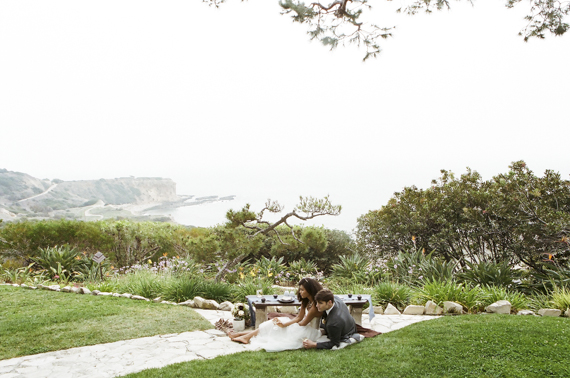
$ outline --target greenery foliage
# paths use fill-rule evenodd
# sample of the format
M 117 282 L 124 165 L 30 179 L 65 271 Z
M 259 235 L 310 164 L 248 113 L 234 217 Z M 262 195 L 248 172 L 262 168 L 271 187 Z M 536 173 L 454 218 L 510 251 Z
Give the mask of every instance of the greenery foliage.
M 389 281 L 384 281 L 374 287 L 373 297 L 376 303 L 384 307 L 386 307 L 389 303 L 401 310 L 403 310 L 410 302 L 412 294 L 412 291 L 409 286 Z
M 473 263 L 467 262 L 463 270 L 457 274 L 458 279 L 463 282 L 468 282 L 473 284 L 477 284 L 482 286 L 486 285 L 488 286 L 492 285 L 506 288 L 513 289 L 517 286 L 516 281 L 517 279 L 520 283 L 521 271 L 512 269 L 507 262 L 498 262 L 500 263 L 482 261 L 478 263 Z
M 522 263 L 534 269 L 540 270 L 545 256 L 564 266 L 570 255 L 570 243 L 566 236 L 570 230 L 570 186 L 568 181 L 561 179 L 559 174 L 547 169 L 543 177 L 535 176 L 521 160 L 512 164 L 508 173 L 498 175 L 487 181 L 483 181 L 479 173 L 469 170 L 458 179 L 450 172 L 443 170 L 440 179 L 432 181 L 432 186 L 427 189 L 419 189 L 413 186 L 395 194 L 379 211 L 371 211 L 358 219 L 357 236 L 360 248 L 368 249 L 372 254 L 384 258 L 389 258 L 410 247 L 413 240 L 418 249 L 434 251 L 434 255 L 449 261 L 455 260 L 462 266 L 477 262 L 507 262 L 510 266 Z

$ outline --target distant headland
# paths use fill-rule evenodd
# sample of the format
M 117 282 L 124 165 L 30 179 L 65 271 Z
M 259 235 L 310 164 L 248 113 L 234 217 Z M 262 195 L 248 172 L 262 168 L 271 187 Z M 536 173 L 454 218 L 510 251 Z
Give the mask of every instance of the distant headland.
M 0 169 L 0 220 L 13 221 L 24 219 L 64 219 L 87 220 L 118 219 L 130 219 L 142 221 L 153 221 L 174 222 L 171 216 L 160 214 L 160 210 L 221 201 L 232 201 L 236 195 L 220 196 L 213 195 L 195 198 L 195 195 L 177 195 L 176 184 L 172 179 L 156 177 L 126 177 L 110 179 L 67 181 L 56 179 L 39 179 L 24 173 Z M 152 210 L 153 215 L 145 214 L 147 210 Z

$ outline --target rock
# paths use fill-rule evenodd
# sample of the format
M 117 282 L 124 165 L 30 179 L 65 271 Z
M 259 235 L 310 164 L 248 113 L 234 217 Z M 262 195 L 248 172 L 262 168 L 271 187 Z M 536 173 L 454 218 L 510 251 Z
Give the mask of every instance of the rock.
M 93 295 L 97 295 L 101 292 L 98 290 L 94 290 L 90 293 Z
M 72 287 L 71 290 L 72 293 L 77 294 L 82 294 L 82 292 L 81 288 L 77 287 Z
M 130 299 L 139 300 L 150 301 L 150 300 L 144 297 L 136 295 L 132 295 Z
M 130 299 L 132 296 L 132 294 L 128 293 L 125 293 L 121 294 L 121 297 L 128 298 Z
M 406 315 L 423 315 L 425 310 L 424 306 L 414 305 L 409 305 L 404 309 L 403 314 Z
M 542 316 L 549 317 L 558 317 L 561 315 L 562 311 L 558 309 L 539 309 L 538 314 Z
M 570 317 L 570 307 L 569 310 L 568 308 L 564 314 L 565 317 Z
M 186 301 L 178 304 L 178 305 L 190 307 L 194 308 L 195 306 L 196 308 L 195 302 L 192 300 L 188 300 Z
M 162 298 L 160 297 L 158 297 L 154 299 L 153 300 L 154 303 L 158 303 L 162 302 Z
M 219 306 L 219 310 L 224 311 L 232 311 L 234 307 L 234 306 L 231 302 L 227 301 L 223 301 Z M 269 310 L 268 312 L 270 312 Z
M 42 284 L 38 284 L 36 287 L 39 289 L 43 289 L 46 287 Z
M 384 311 L 384 315 L 401 315 L 400 311 L 395 307 L 391 304 L 389 303 Z
M 214 300 L 204 300 L 201 307 L 203 309 L 219 310 L 219 304 Z
M 374 314 L 378 314 L 380 315 L 384 314 L 384 310 L 383 310 L 382 306 L 373 306 L 373 310 Z
M 529 315 L 536 316 L 536 315 L 533 311 L 529 310 L 522 310 L 518 311 L 517 315 Z
M 98 295 L 101 296 L 112 296 L 113 293 L 107 292 L 99 292 Z
M 203 308 L 202 306 L 205 299 L 201 297 L 197 296 L 193 298 L 193 299 L 195 306 L 195 307 L 199 308 Z
M 81 287 L 82 294 L 91 294 L 91 291 L 86 287 Z
M 115 297 L 121 297 L 121 294 L 117 293 L 112 293 L 112 296 Z
M 61 291 L 65 292 L 69 292 L 67 293 L 71 292 L 71 288 L 70 286 L 66 286 L 62 288 Z
M 173 302 L 167 301 L 162 301 L 159 303 L 164 304 L 178 305 L 178 304 Z
M 511 310 L 511 303 L 508 301 L 504 300 L 500 300 L 486 307 L 485 310 L 488 313 L 506 314 L 510 314 Z
M 440 307 L 434 302 L 430 300 L 428 301 L 427 301 L 424 307 L 424 314 L 429 315 L 440 315 L 443 313 L 443 309 Z
M 21 284 L 20 287 L 25 288 L 27 288 L 29 286 L 25 284 Z
M 443 310 L 445 313 L 456 314 L 462 314 L 464 313 L 462 305 L 455 302 L 448 301 L 444 301 L 443 304 Z
M 20 287 L 20 285 L 18 284 L 12 284 L 12 286 L 16 287 Z
M 61 289 L 59 285 L 52 285 L 48 287 L 48 290 L 54 291 L 58 292 L 62 290 Z

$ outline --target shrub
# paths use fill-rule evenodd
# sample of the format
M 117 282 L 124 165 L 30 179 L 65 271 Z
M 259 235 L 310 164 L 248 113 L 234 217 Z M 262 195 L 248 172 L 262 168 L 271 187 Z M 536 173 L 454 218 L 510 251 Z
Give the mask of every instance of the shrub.
M 253 269 L 263 278 L 271 279 L 274 283 L 276 280 L 278 275 L 282 275 L 286 271 L 286 267 L 283 263 L 284 257 L 277 258 L 274 256 L 270 259 L 263 256 L 253 265 Z
M 551 295 L 551 302 L 555 308 L 559 309 L 563 311 L 570 309 L 570 289 L 563 287 L 555 286 L 553 291 Z
M 232 299 L 232 285 L 222 282 L 217 282 L 213 280 L 205 280 L 202 284 L 202 296 L 207 299 L 212 299 L 218 302 L 222 302 L 227 301 Z
M 275 289 L 272 287 L 273 283 L 272 281 L 265 279 L 261 279 L 249 277 L 246 277 L 243 281 L 238 284 L 233 286 L 233 291 L 232 295 L 233 299 L 232 302 L 242 302 L 246 301 L 246 295 L 256 295 L 257 290 L 261 289 L 263 294 L 267 295 L 275 293 Z
M 537 292 L 528 297 L 528 308 L 536 312 L 540 309 L 545 308 L 550 308 L 552 305 L 550 296 L 547 294 Z
M 415 249 L 408 252 L 399 252 L 398 256 L 389 259 L 387 262 L 388 273 L 393 280 L 410 285 L 421 285 L 425 281 L 431 281 L 435 280 L 442 281 L 452 280 L 457 264 L 455 261 L 448 262 L 440 258 L 432 257 L 433 252 L 425 256 L 424 250 L 419 250 Z
M 307 277 L 314 276 L 318 272 L 317 265 L 313 262 L 309 260 L 305 260 L 304 258 L 299 258 L 301 259 L 289 263 L 288 271 L 289 275 L 289 280 L 296 282 L 300 281 L 302 278 Z
M 163 287 L 167 286 L 164 277 L 156 274 L 149 270 L 145 269 L 142 269 L 126 275 L 117 281 L 118 285 L 117 290 L 121 293 L 129 293 L 142 296 L 146 298 L 152 299 L 159 296 L 163 291 Z
M 81 258 L 78 251 L 68 245 L 58 247 L 58 246 L 53 247 L 41 248 L 40 247 L 38 256 L 31 259 L 38 264 L 37 265 L 46 270 L 47 274 L 52 278 L 59 278 L 66 280 L 79 275 L 78 268 L 80 264 Z
M 483 286 L 481 288 L 483 296 L 482 297 L 482 307 L 485 307 L 500 300 L 508 300 L 511 304 L 511 312 L 515 312 L 518 310 L 527 308 L 528 304 L 528 300 L 522 293 L 509 291 L 505 287 L 489 286 Z
M 343 281 L 351 281 L 357 283 L 372 285 L 375 283 L 380 281 L 382 276 L 382 272 L 380 268 L 376 266 L 372 266 L 369 260 L 365 257 L 356 254 L 349 256 L 339 256 L 340 262 L 334 265 L 333 264 L 331 278 Z
M 411 288 L 403 284 L 388 281 L 384 281 L 379 284 L 373 288 L 373 300 L 384 307 L 389 303 L 390 303 L 401 310 L 410 302 L 412 292 Z
M 433 281 L 428 281 L 420 288 L 416 291 L 415 296 L 419 303 L 425 304 L 429 300 L 434 301 L 437 305 L 442 306 L 444 301 L 451 301 L 459 303 L 472 312 L 481 308 L 484 298 L 484 294 L 478 286 L 473 287 L 452 281 L 443 281 L 431 280 Z
M 190 300 L 197 296 L 201 296 L 203 292 L 203 280 L 199 278 L 192 278 L 188 279 L 184 278 L 175 278 L 169 282 L 169 284 L 164 286 L 163 296 L 165 300 L 174 302 L 178 303 Z
M 515 280 L 519 279 L 521 275 L 519 271 L 511 269 L 507 261 L 498 263 L 482 261 L 476 264 L 467 262 L 463 270 L 456 275 L 461 282 L 468 282 L 472 284 L 477 284 L 481 286 L 491 286 L 502 287 L 512 289 L 516 288 Z

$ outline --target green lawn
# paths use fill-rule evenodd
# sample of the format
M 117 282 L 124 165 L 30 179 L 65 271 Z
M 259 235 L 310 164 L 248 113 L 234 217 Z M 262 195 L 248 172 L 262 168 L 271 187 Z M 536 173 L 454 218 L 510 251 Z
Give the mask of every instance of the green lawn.
M 403 329 L 369 339 L 340 351 L 301 350 L 276 353 L 250 352 L 220 357 L 210 360 L 193 361 L 145 371 L 127 376 L 131 378 L 168 377 L 297 377 L 301 378 L 316 377 L 570 377 L 570 319 L 530 317 L 507 315 L 468 315 L 464 316 L 451 316 L 414 324 Z
M 211 329 L 213 326 L 190 308 L 159 304 L 122 298 L 93 296 L 38 290 L 30 290 L 7 286 L 0 286 L 0 360 L 16 357 L 81 346 L 92 345 L 161 334 L 177 333 L 189 331 Z

